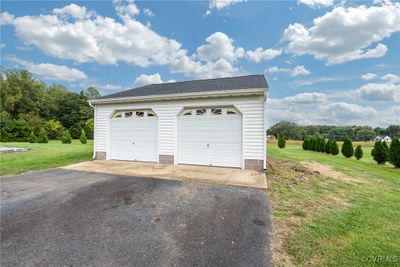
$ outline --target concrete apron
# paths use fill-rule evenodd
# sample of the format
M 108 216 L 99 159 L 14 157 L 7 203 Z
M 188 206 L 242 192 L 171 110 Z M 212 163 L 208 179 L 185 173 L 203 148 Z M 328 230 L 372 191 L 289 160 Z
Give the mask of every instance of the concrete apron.
M 108 160 L 93 160 L 62 167 L 63 169 L 85 171 L 122 175 L 144 177 L 170 179 L 177 180 L 203 182 L 208 183 L 256 188 L 263 189 L 267 189 L 266 177 L 264 173 L 258 171 L 229 168 L 211 167 L 203 166 L 181 165 L 172 165 L 152 163 Z

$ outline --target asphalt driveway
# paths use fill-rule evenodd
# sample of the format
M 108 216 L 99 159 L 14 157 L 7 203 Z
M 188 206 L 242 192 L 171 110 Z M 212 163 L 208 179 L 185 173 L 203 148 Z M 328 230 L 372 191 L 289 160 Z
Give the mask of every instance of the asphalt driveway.
M 53 169 L 40 172 L 30 173 L 1 179 L 1 266 L 111 266 L 270 266 L 271 258 L 269 247 L 271 227 L 269 204 L 265 190 L 170 180 L 154 179 L 60 169 Z

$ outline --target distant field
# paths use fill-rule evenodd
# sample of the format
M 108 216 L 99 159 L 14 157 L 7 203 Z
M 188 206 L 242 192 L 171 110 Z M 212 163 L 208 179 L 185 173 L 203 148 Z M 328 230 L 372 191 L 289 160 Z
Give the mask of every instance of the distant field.
M 302 142 L 288 141 L 285 149 L 279 149 L 275 142 L 268 143 L 268 162 L 270 166 L 267 172 L 270 196 L 272 201 L 273 219 L 276 232 L 282 243 L 274 246 L 274 254 L 276 265 L 287 265 L 306 266 L 310 265 L 335 266 L 362 266 L 366 265 L 393 266 L 400 266 L 400 169 L 395 169 L 390 163 L 384 166 L 378 165 L 374 162 L 370 154 L 374 142 L 360 142 L 364 151 L 364 158 L 358 161 L 354 158 L 347 159 L 341 154 L 334 156 L 319 152 L 305 151 L 300 147 Z M 320 170 L 320 174 L 311 172 Z
M 58 140 L 53 140 L 46 144 L 37 144 L 13 142 L 14 143 L 0 143 L 0 146 L 11 147 L 27 148 L 32 150 L 25 152 L 1 154 L 0 173 L 1 176 L 6 175 L 16 174 L 28 171 L 40 170 L 55 167 L 57 167 L 74 163 L 91 159 L 93 154 L 93 142 L 89 139 L 87 144 L 82 144 L 77 140 L 73 140 L 71 144 L 63 144 Z

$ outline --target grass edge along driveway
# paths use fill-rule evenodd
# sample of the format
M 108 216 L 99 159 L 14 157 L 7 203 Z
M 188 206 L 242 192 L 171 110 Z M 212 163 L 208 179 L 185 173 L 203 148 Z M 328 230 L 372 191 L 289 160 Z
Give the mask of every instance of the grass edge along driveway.
M 365 144 L 364 159 L 358 162 L 355 158 L 346 159 L 340 154 L 336 156 L 328 155 L 324 153 L 302 150 L 301 143 L 294 143 L 288 142 L 286 148 L 280 150 L 274 142 L 268 144 L 268 160 L 274 169 L 268 171 L 269 189 L 271 200 L 274 226 L 276 235 L 280 241 L 274 244 L 273 252 L 276 266 L 290 265 L 301 266 L 362 266 L 366 265 L 393 266 L 400 263 L 400 170 L 390 165 L 380 166 L 373 162 L 370 157 L 370 144 Z M 335 171 L 344 175 L 334 178 L 310 172 L 299 172 L 298 169 L 306 169 L 303 161 L 313 161 L 329 166 Z
M 87 144 L 82 144 L 77 140 L 73 140 L 71 144 L 63 144 L 58 140 L 53 140 L 46 144 L 18 142 L 0 143 L 0 146 L 26 148 L 31 149 L 26 152 L 22 152 L 1 154 L 0 172 L 0 176 L 12 175 L 29 171 L 34 171 L 57 167 L 71 164 L 92 159 L 93 151 L 93 141 L 89 139 Z

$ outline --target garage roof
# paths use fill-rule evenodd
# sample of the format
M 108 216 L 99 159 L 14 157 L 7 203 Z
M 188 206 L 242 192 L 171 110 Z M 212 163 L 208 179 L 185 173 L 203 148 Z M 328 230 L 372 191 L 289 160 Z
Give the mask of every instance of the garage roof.
M 268 89 L 268 85 L 264 75 L 248 75 L 237 77 L 221 78 L 198 80 L 187 81 L 167 83 L 155 84 L 148 85 L 100 97 L 95 99 L 121 98 L 130 97 L 137 97 L 159 95 L 164 95 L 188 93 L 221 91 L 253 89 L 262 88 Z

